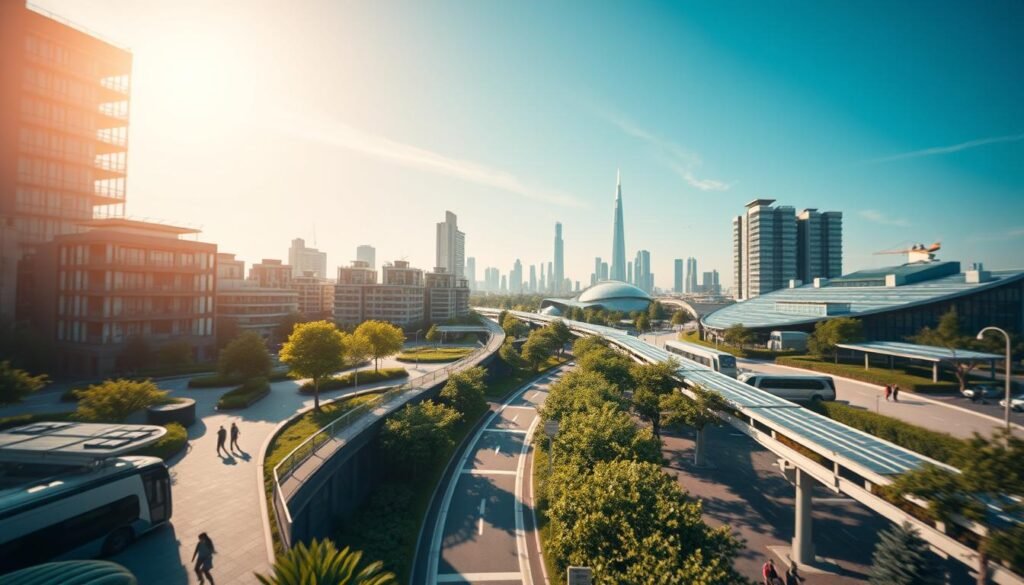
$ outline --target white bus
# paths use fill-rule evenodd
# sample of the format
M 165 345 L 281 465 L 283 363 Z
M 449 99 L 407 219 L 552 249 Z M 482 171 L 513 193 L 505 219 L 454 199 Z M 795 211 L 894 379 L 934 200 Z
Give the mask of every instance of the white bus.
M 665 350 L 688 360 L 701 364 L 718 372 L 734 378 L 737 376 L 736 358 L 730 353 L 688 342 L 670 340 L 665 342 Z
M 740 375 L 738 379 L 742 382 L 758 388 L 781 398 L 797 402 L 815 402 L 825 400 L 832 401 L 836 399 L 836 393 L 834 381 L 829 375 L 773 375 L 754 372 L 748 372 Z
M 90 463 L 82 453 L 67 457 L 67 453 L 38 452 L 34 461 L 25 452 L 6 451 L 7 439 L 26 427 L 0 433 L 0 573 L 49 561 L 114 555 L 123 550 L 137 537 L 167 522 L 172 514 L 170 479 L 166 464 L 159 458 L 138 456 L 94 457 Z
M 769 341 L 767 347 L 769 350 L 780 351 L 789 350 L 806 351 L 809 337 L 809 333 L 794 331 L 771 331 Z

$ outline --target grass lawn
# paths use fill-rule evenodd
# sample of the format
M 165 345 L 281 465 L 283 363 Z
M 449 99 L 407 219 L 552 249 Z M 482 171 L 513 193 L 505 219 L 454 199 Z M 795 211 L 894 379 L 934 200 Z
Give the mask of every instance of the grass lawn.
M 403 352 L 396 356 L 396 361 L 405 362 L 440 363 L 455 361 L 469 355 L 475 349 L 472 347 L 464 347 L 424 346 L 411 349 Z
M 712 342 L 701 340 L 697 332 L 687 332 L 682 335 L 681 340 L 732 354 L 738 357 L 751 359 L 768 360 L 775 359 L 780 356 L 793 356 L 798 355 L 796 351 L 791 350 L 783 351 L 775 351 L 750 347 L 741 349 L 737 347 L 723 343 L 716 344 Z
M 264 463 L 264 483 L 268 501 L 272 506 L 273 494 L 273 468 L 287 455 L 306 439 L 331 422 L 339 418 L 352 409 L 377 398 L 378 393 L 374 392 L 322 405 L 320 412 L 311 410 L 284 427 L 270 443 Z M 272 511 L 268 509 L 275 550 L 279 553 L 283 552 L 275 517 Z
M 560 358 L 556 356 L 552 356 L 543 364 L 537 372 L 526 370 L 516 370 L 511 374 L 496 380 L 489 380 L 486 393 L 487 398 L 492 399 L 502 398 L 528 381 L 538 376 L 539 374 L 564 363 L 572 357 L 567 355 Z
M 853 379 L 882 386 L 886 384 L 898 384 L 902 390 L 924 392 L 956 392 L 960 386 L 956 383 L 941 381 L 937 383 L 932 382 L 930 369 L 910 366 L 896 368 L 891 370 L 884 366 L 876 366 L 866 370 L 861 359 L 856 364 L 840 361 L 838 364 L 812 356 L 785 356 L 776 358 L 777 364 L 806 369 Z

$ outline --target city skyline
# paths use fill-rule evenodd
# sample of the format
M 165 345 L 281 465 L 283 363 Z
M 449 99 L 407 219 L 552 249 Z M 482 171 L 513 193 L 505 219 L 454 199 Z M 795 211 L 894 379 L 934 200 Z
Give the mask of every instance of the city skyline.
M 548 226 L 558 219 L 575 236 L 565 258 L 565 276 L 587 283 L 594 257 L 607 255 L 607 197 L 611 168 L 622 167 L 629 180 L 628 257 L 643 248 L 651 251 L 657 287 L 671 288 L 672 260 L 701 249 L 701 265 L 732 275 L 728 227 L 734 209 L 753 198 L 774 197 L 798 207 L 844 211 L 845 271 L 892 262 L 871 253 L 909 243 L 943 240 L 943 257 L 1000 268 L 1017 266 L 1012 250 L 1024 235 L 1023 183 L 1024 121 L 1016 105 L 1024 95 L 1024 78 L 1009 56 L 1021 54 L 1021 40 L 1012 35 L 1021 7 L 1007 4 L 982 12 L 954 6 L 921 22 L 904 5 L 878 30 L 869 10 L 793 11 L 783 22 L 764 7 L 747 7 L 739 20 L 733 6 L 610 8 L 580 30 L 579 50 L 592 54 L 580 64 L 550 58 L 539 69 L 507 55 L 522 53 L 517 25 L 496 38 L 478 38 L 479 19 L 547 23 L 533 32 L 537 51 L 553 55 L 566 48 L 551 28 L 569 9 L 564 4 L 545 8 L 549 18 L 536 19 L 537 6 L 475 7 L 442 24 L 414 3 L 379 9 L 314 3 L 296 15 L 267 2 L 244 11 L 192 1 L 169 6 L 148 2 L 90 5 L 62 0 L 44 0 L 40 5 L 133 49 L 133 69 L 130 183 L 126 214 L 203 227 L 204 238 L 250 262 L 282 257 L 290 237 L 305 237 L 330 256 L 328 272 L 347 263 L 354 246 L 370 241 L 382 258 L 408 258 L 415 265 L 430 267 L 430 230 L 420 219 L 452 208 L 470 239 L 466 252 L 487 265 L 510 266 L 515 257 L 549 257 Z M 416 106 L 397 102 L 413 82 L 451 86 L 486 62 L 512 85 L 475 88 L 466 102 L 445 103 L 431 91 Z M 337 77 L 308 82 L 320 54 L 369 54 L 369 60 L 340 59 Z M 402 65 L 380 47 L 431 39 L 436 34 L 452 43 L 420 43 L 424 50 Z M 262 85 L 283 86 L 310 105 L 297 117 L 293 102 Z M 872 35 L 875 47 L 854 50 L 841 41 L 849 35 Z M 683 53 L 676 82 L 655 72 Z M 541 149 L 525 129 L 539 126 L 553 130 Z M 617 79 L 596 64 L 608 58 L 630 73 Z M 362 221 L 336 231 L 327 218 L 352 215 Z M 485 48 L 477 55 L 453 54 L 453 48 L 471 43 Z M 334 91 L 341 78 L 366 89 L 360 92 Z M 281 29 L 269 40 L 249 33 L 269 26 Z M 735 80 L 745 78 L 763 88 L 754 96 Z M 651 27 L 662 32 L 655 40 L 635 36 Z M 541 103 L 521 90 L 525 87 L 550 97 Z M 879 66 L 887 73 L 883 84 L 868 75 Z M 519 251 L 506 250 L 510 237 L 523 240 Z M 966 200 L 980 210 L 953 214 Z M 924 58 L 950 67 L 914 67 Z M 551 159 L 560 159 L 557 173 L 542 168 Z M 500 95 L 504 116 L 490 115 Z M 384 30 L 382 38 L 369 38 L 362 30 Z M 372 213 L 384 201 L 391 201 L 387 213 Z M 901 22 L 915 22 L 919 28 L 904 32 Z M 951 115 L 965 108 L 976 113 L 970 117 Z M 569 146 L 581 143 L 592 145 L 585 153 Z M 912 33 L 916 44 L 894 41 Z M 916 204 L 926 194 L 931 205 Z

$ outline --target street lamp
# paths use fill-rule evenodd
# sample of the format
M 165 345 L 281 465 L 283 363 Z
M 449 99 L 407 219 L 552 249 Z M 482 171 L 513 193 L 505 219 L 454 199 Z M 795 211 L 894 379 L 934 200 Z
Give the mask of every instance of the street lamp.
M 1006 427 L 1008 434 L 1011 433 L 1010 413 L 1011 409 L 1011 343 L 1009 334 L 1003 329 L 993 326 L 988 326 L 979 331 L 976 337 L 979 340 L 983 340 L 985 332 L 994 331 L 1001 333 L 1005 339 L 1005 358 L 1006 362 L 1005 385 L 1005 409 L 1004 418 Z

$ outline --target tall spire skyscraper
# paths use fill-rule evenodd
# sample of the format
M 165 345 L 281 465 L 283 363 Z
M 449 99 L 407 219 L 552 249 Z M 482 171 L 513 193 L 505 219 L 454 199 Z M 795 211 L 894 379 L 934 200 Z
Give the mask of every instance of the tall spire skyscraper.
M 556 221 L 555 228 L 554 251 L 553 280 L 554 284 L 553 292 L 560 293 L 564 287 L 564 257 L 562 233 L 562 224 Z
M 626 263 L 624 237 L 623 214 L 621 188 L 621 176 L 617 170 L 617 184 L 615 202 L 614 223 L 613 246 L 610 276 L 612 280 L 626 281 Z

